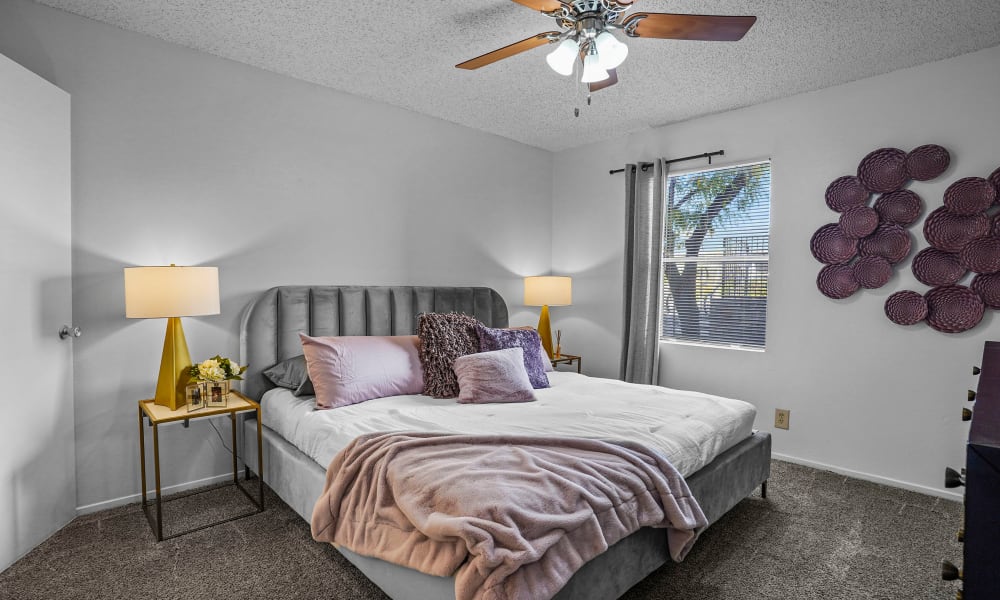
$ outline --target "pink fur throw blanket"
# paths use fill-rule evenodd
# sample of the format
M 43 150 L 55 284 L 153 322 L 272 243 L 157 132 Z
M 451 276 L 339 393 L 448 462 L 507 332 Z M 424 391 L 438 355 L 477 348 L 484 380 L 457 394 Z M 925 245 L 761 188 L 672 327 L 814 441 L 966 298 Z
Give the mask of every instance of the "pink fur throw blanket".
M 573 438 L 454 435 L 419 433 L 376 433 L 359 436 L 335 457 L 328 470 L 325 490 L 315 507 L 312 520 L 313 538 L 349 548 L 355 552 L 439 576 L 456 576 L 456 599 L 510 600 L 551 598 L 583 564 L 642 526 L 667 527 L 669 551 L 674 560 L 681 561 L 708 522 L 682 477 L 663 456 L 638 444 Z

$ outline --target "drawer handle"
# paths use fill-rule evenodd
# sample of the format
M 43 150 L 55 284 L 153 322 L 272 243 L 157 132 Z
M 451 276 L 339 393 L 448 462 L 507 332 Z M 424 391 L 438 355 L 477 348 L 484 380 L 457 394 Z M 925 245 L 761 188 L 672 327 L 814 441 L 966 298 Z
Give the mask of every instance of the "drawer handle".
M 949 561 L 945 560 L 941 564 L 941 576 L 943 580 L 949 581 L 961 579 L 963 576 L 961 570 Z
M 945 469 L 945 482 L 944 484 L 946 488 L 953 488 L 965 485 L 965 477 L 963 476 L 957 471 L 949 467 Z

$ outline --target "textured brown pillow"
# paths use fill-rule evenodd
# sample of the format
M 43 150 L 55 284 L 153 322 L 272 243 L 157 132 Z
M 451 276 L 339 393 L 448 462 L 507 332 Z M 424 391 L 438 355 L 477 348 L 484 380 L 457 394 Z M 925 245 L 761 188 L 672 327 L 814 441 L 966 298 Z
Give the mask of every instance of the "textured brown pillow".
M 478 352 L 480 344 L 477 332 L 478 320 L 471 316 L 455 313 L 423 313 L 419 318 L 417 331 L 420 341 L 419 357 L 422 366 L 424 386 L 423 393 L 436 398 L 453 398 L 459 395 L 459 386 L 453 367 L 454 360 L 461 356 Z

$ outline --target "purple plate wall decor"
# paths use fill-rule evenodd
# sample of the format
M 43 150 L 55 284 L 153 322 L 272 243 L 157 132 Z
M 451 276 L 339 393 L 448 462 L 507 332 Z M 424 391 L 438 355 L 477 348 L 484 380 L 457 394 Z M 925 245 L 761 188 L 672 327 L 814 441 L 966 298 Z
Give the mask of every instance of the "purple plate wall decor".
M 821 293 L 830 298 L 835 299 L 841 299 L 849 297 L 859 289 L 859 283 L 855 280 L 852 267 L 848 265 L 840 264 L 835 265 L 829 265 L 821 269 L 817 277 L 817 286 Z
M 855 239 L 863 238 L 873 233 L 879 224 L 879 217 L 877 212 L 873 209 L 867 206 L 855 206 L 847 209 L 842 213 L 839 222 L 840 229 L 847 237 Z
M 979 274 L 990 274 L 1000 272 L 1000 239 L 987 237 L 970 241 L 959 253 L 959 259 L 963 267 Z
M 818 290 L 830 299 L 848 298 L 862 288 L 877 289 L 891 281 L 895 264 L 905 260 L 912 250 L 913 240 L 906 228 L 916 223 L 924 212 L 924 202 L 917 193 L 904 188 L 909 181 L 929 181 L 942 176 L 950 168 L 951 156 L 948 150 L 938 144 L 924 144 L 907 153 L 897 148 L 885 147 L 870 152 L 859 162 L 856 176 L 841 176 L 829 183 L 824 194 L 827 206 L 840 214 L 838 222 L 821 226 L 810 239 L 810 251 L 824 265 L 816 279 Z M 925 320 L 931 328 L 944 333 L 965 332 L 980 323 L 987 307 L 1000 310 L 1000 213 L 990 207 L 1000 206 L 1000 166 L 987 177 L 965 177 L 952 182 L 944 192 L 943 205 L 929 213 L 923 221 L 922 232 L 929 245 L 913 256 L 912 271 L 916 279 L 932 288 L 924 294 L 909 289 L 891 294 L 884 302 L 884 312 L 892 322 L 910 326 Z M 976 273 L 968 287 L 958 283 L 971 271 Z M 871 194 L 881 194 L 870 208 Z
M 850 207 L 866 205 L 870 197 L 870 193 L 856 176 L 842 176 L 830 183 L 826 190 L 825 197 L 827 206 L 837 212 L 842 212 Z
M 983 212 L 993 205 L 997 192 L 993 185 L 985 179 L 977 177 L 966 177 L 956 181 L 947 188 L 944 195 L 944 204 L 951 212 L 961 215 L 971 215 Z
M 847 237 L 837 224 L 828 224 L 823 226 L 815 232 L 810 241 L 810 248 L 814 257 L 819 261 L 826 264 L 840 264 L 848 262 L 857 254 L 858 240 Z
M 906 169 L 910 178 L 919 181 L 928 181 L 936 178 L 946 171 L 950 163 L 950 153 L 944 148 L 934 143 L 917 147 L 906 156 Z
M 984 213 L 965 216 L 956 214 L 944 207 L 939 207 L 924 220 L 923 231 L 925 239 L 934 247 L 945 252 L 957 253 L 970 241 L 987 235 L 991 226 L 990 218 Z
M 967 269 L 961 265 L 957 254 L 943 252 L 935 248 L 931 247 L 921 250 L 914 258 L 912 264 L 912 271 L 917 280 L 924 284 L 932 287 L 955 284 L 966 274 Z
M 1000 204 L 1000 167 L 998 167 L 987 179 L 993 186 L 996 192 L 996 202 Z
M 854 262 L 851 266 L 854 277 L 857 282 L 861 287 L 869 289 L 876 289 L 885 285 L 893 275 L 893 268 L 889 261 L 882 257 L 878 256 L 865 256 Z
M 977 293 L 982 299 L 987 308 L 1000 309 L 1000 274 L 981 274 L 974 277 L 970 285 L 971 289 Z
M 904 227 L 908 227 L 916 221 L 924 207 L 921 199 L 916 193 L 905 189 L 888 193 L 881 196 L 876 200 L 874 207 L 882 222 L 897 224 Z
M 909 178 L 906 167 L 906 160 L 907 154 L 898 148 L 880 148 L 868 154 L 859 164 L 857 173 L 859 181 L 869 190 L 876 193 L 885 193 L 901 189 Z
M 880 256 L 894 264 L 904 259 L 910 251 L 912 243 L 909 233 L 902 227 L 892 224 L 883 224 L 878 227 L 873 234 L 861 240 L 859 244 L 859 253 L 863 256 Z
M 928 312 L 927 302 L 923 295 L 911 290 L 905 290 L 890 295 L 885 302 L 884 309 L 886 316 L 895 323 L 906 326 L 913 325 L 925 319 Z
M 936 287 L 925 294 L 928 308 L 928 313 L 926 319 L 929 325 L 936 330 L 946 333 L 957 333 L 968 330 L 976 326 L 982 319 L 985 307 L 983 301 L 977 293 L 965 286 L 953 285 Z

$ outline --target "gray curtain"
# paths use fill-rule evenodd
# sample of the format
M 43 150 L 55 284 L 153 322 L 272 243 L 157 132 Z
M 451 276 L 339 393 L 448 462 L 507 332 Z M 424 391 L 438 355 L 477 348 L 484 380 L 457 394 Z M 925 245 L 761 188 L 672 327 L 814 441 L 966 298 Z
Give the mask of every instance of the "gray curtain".
M 623 340 L 620 377 L 625 382 L 655 384 L 658 378 L 658 353 L 661 309 L 662 249 L 664 226 L 664 213 L 663 180 L 665 165 L 659 158 L 653 163 L 626 166 L 626 227 L 625 244 Z

